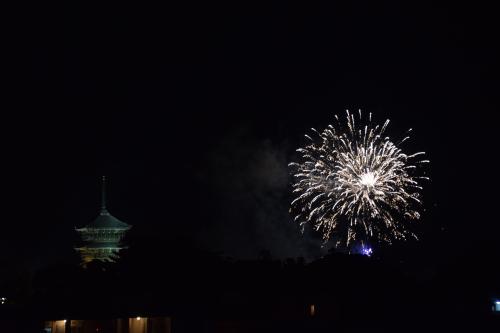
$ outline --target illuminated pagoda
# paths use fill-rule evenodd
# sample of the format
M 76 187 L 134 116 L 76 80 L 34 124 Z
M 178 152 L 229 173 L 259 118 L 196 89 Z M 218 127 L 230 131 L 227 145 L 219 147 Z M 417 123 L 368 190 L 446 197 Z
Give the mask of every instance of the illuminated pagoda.
M 94 260 L 104 262 L 115 262 L 119 257 L 119 251 L 125 247 L 122 242 L 122 240 L 126 233 L 132 226 L 121 221 L 109 213 L 106 206 L 106 179 L 103 175 L 102 182 L 102 203 L 100 212 L 98 216 L 94 221 L 82 228 L 75 228 L 80 235 L 82 241 L 82 245 L 75 248 L 80 254 L 82 259 L 82 264 L 85 265 Z

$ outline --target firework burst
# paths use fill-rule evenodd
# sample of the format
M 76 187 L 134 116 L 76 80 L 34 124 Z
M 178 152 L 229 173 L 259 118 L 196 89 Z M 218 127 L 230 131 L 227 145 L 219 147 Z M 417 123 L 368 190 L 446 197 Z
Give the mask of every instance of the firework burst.
M 397 239 L 405 240 L 409 237 L 417 237 L 407 227 L 408 220 L 417 220 L 421 217 L 417 209 L 421 206 L 420 181 L 429 178 L 416 176 L 417 165 L 430 162 L 421 158 L 425 153 L 421 151 L 407 156 L 399 147 L 410 137 L 406 136 L 395 145 L 384 133 L 389 123 L 387 119 L 383 125 L 372 125 L 371 112 L 367 120 L 363 119 L 360 110 L 358 118 L 347 111 L 347 126 L 343 126 L 336 115 L 335 126 L 330 125 L 320 132 L 313 129 L 315 139 L 306 134 L 309 144 L 297 150 L 300 155 L 300 162 L 289 164 L 293 171 L 293 192 L 296 196 L 291 205 L 291 211 L 302 225 L 309 223 L 317 230 L 321 231 L 325 242 L 334 238 L 337 247 L 341 245 L 349 246 L 354 242 L 365 242 L 373 239 L 388 242 Z

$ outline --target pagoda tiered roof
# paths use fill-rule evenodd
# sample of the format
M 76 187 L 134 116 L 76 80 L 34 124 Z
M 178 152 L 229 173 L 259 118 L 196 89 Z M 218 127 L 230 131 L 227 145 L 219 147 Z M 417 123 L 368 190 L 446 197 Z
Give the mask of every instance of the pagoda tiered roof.
M 97 218 L 92 222 L 87 225 L 83 228 L 77 230 L 86 229 L 110 229 L 127 230 L 132 227 L 126 223 L 121 221 L 117 218 L 112 215 L 104 208 L 103 208 Z
M 102 191 L 102 204 L 100 213 L 94 221 L 81 228 L 75 228 L 81 237 L 81 243 L 74 248 L 81 254 L 83 266 L 91 261 L 98 260 L 108 262 L 115 262 L 119 257 L 119 250 L 126 248 L 121 242 L 126 233 L 132 226 L 120 220 L 109 213 L 106 206 L 106 180 L 103 176 Z

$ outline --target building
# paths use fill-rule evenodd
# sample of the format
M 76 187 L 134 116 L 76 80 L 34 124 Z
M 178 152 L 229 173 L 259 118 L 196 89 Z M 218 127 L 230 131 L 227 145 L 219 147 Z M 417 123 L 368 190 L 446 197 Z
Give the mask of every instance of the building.
M 97 332 L 108 333 L 171 333 L 171 317 L 135 317 L 133 318 L 126 318 L 103 320 L 60 320 L 46 321 L 44 324 L 44 331 L 47 333 L 93 333 Z
M 98 216 L 94 221 L 82 228 L 75 228 L 80 235 L 82 244 L 74 248 L 81 254 L 83 266 L 94 260 L 105 262 L 115 262 L 119 257 L 120 250 L 124 248 L 122 241 L 126 233 L 132 226 L 121 221 L 109 213 L 106 206 L 106 179 L 103 175 L 102 182 L 102 203 L 100 212 Z

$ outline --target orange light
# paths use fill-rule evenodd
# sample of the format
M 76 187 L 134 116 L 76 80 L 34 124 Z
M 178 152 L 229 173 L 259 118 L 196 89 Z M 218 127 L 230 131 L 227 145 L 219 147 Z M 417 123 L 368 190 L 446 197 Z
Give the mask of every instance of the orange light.
M 310 307 L 310 316 L 314 316 L 315 314 L 316 309 L 314 304 L 311 304 Z

